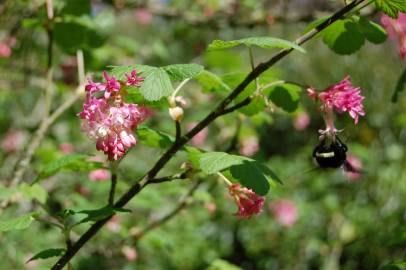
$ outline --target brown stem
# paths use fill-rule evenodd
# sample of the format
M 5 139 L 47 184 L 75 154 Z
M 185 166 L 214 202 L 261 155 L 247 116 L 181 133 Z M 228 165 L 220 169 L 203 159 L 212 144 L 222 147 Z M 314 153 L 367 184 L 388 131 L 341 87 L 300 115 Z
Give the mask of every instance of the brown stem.
M 180 148 L 184 146 L 189 140 L 218 117 L 224 114 L 223 112 L 227 107 L 248 85 L 265 71 L 294 50 L 292 49 L 284 49 L 280 51 L 268 61 L 260 64 L 253 70 L 247 76 L 217 107 L 191 130 L 172 145 L 161 157 L 156 163 L 140 181 L 136 183 L 124 194 L 121 197 L 114 205 L 116 207 L 121 208 L 127 203 L 151 181 Z M 106 218 L 95 223 L 81 236 L 77 242 L 73 244 L 71 250 L 67 251 L 55 264 L 51 269 L 54 270 L 61 270 L 75 255 L 83 246 L 88 241 L 97 233 L 112 216 Z M 341 18 L 364 0 L 355 0 L 335 13 L 327 20 L 311 31 L 297 39 L 296 43 L 300 45 L 309 40 L 332 23 Z
M 181 126 L 180 121 L 177 121 L 176 119 L 175 124 L 176 130 L 176 134 L 175 141 L 178 141 L 181 137 L 182 136 L 181 133 Z

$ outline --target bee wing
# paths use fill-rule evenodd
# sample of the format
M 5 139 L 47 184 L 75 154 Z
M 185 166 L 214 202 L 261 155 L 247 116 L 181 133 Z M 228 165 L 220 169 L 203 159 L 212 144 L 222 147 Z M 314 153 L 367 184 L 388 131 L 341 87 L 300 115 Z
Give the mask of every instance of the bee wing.
M 363 174 L 366 172 L 362 170 L 356 168 L 352 165 L 346 160 L 345 161 L 343 167 L 344 171 L 346 172 L 350 172 L 354 173 Z

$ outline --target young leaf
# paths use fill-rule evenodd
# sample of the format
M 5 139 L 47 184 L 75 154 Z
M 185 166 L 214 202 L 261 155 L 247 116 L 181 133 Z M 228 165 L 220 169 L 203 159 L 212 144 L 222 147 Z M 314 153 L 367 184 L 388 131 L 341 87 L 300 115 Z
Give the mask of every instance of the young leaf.
M 66 252 L 66 250 L 62 248 L 58 248 L 54 249 L 50 248 L 52 249 L 47 249 L 39 252 L 29 259 L 27 262 L 28 264 L 28 262 L 40 259 L 45 259 L 53 257 L 57 257 L 60 256 Z
M 360 17 L 358 25 L 360 30 L 367 40 L 375 44 L 379 44 L 384 42 L 387 38 L 387 34 L 384 28 L 378 24 L 375 23 L 363 17 Z
M 182 81 L 189 78 L 193 78 L 198 75 L 204 70 L 203 66 L 196 64 L 176 64 L 174 65 L 170 65 L 163 67 L 163 68 L 167 73 L 172 81 Z
M 218 92 L 223 91 L 227 92 L 231 90 L 229 86 L 223 82 L 221 78 L 220 78 L 216 75 L 215 74 L 205 70 L 195 77 L 196 81 L 202 86 L 204 92 Z
M 169 77 L 165 70 L 161 68 L 153 68 L 149 70 L 142 73 L 142 76 L 146 78 L 141 85 L 140 92 L 147 100 L 152 101 L 156 101 L 161 99 L 161 98 L 169 96 L 174 91 Z
M 397 18 L 399 12 L 406 12 L 406 1 L 404 0 L 375 0 L 375 2 L 376 8 L 380 10 L 389 16 L 393 18 Z
M 297 109 L 299 102 L 299 94 L 301 90 L 299 86 L 291 84 L 285 84 L 281 85 L 273 86 L 269 95 L 270 100 L 277 106 L 281 108 L 287 112 L 293 112 Z
M 402 92 L 405 87 L 406 81 L 406 68 L 402 73 L 398 80 L 394 93 L 393 93 L 391 101 L 394 103 L 397 102 L 399 93 Z
M 227 41 L 219 40 L 215 40 L 208 46 L 208 51 L 219 50 L 232 48 L 240 45 L 251 46 L 257 46 L 265 49 L 282 48 L 290 48 L 295 49 L 303 53 L 305 53 L 304 49 L 295 43 L 286 40 L 270 37 L 262 36 L 264 37 L 252 37 L 236 40 Z
M 344 55 L 353 53 L 360 49 L 364 43 L 365 39 L 363 34 L 359 31 L 358 26 L 354 21 L 349 19 L 343 20 L 338 20 L 324 30 L 323 35 L 323 42 L 332 50 L 338 54 Z
M 27 214 L 26 214 L 16 218 L 10 219 L 6 221 L 0 221 L 0 232 L 3 232 L 13 230 L 22 230 L 28 228 L 34 219 L 35 212 Z
M 323 23 L 328 20 L 332 16 L 327 16 L 320 18 L 315 20 L 315 21 L 310 22 L 305 28 L 302 33 L 303 34 L 305 34 L 309 32 L 313 29 L 316 28 Z
M 86 161 L 89 155 L 79 154 L 70 154 L 72 155 L 67 155 L 60 158 L 46 165 L 39 173 L 35 181 L 31 184 L 34 184 L 43 179 L 51 176 L 57 173 L 62 170 L 86 171 L 89 171 L 98 168 L 103 168 L 102 163 Z

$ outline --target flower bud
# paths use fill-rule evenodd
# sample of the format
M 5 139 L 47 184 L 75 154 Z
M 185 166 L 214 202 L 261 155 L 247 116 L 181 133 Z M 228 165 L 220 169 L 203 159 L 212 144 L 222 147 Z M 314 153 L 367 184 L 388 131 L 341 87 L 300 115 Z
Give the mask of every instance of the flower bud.
M 184 113 L 182 108 L 177 106 L 176 107 L 170 108 L 169 109 L 169 114 L 174 121 L 181 121 L 183 117 L 183 115 Z

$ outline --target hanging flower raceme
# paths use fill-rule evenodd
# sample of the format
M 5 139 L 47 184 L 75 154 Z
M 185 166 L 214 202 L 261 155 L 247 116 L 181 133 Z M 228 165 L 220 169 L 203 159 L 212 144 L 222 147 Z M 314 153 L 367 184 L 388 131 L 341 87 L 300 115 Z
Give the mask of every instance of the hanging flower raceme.
M 85 87 L 86 93 L 86 100 L 83 106 L 83 110 L 78 116 L 83 119 L 82 126 L 82 130 L 91 138 L 96 139 L 96 146 L 97 150 L 102 151 L 107 155 L 110 160 L 118 160 L 125 154 L 127 150 L 136 144 L 136 139 L 132 130 L 150 115 L 150 111 L 144 107 L 135 104 L 123 102 L 123 97 L 126 93 L 125 86 L 139 86 L 143 79 L 142 77 L 138 77 L 136 71 L 132 70 L 131 75 L 127 75 L 127 81 L 123 82 L 116 79 L 114 76 L 110 77 L 107 72 L 103 72 L 105 83 L 94 82 L 90 80 Z
M 388 33 L 390 39 L 397 39 L 399 43 L 399 53 L 402 59 L 406 61 L 406 13 L 399 13 L 399 17 L 396 19 L 394 19 L 384 14 L 381 18 L 381 22 L 385 28 Z
M 307 89 L 310 98 L 321 103 L 320 110 L 322 112 L 326 125 L 326 130 L 319 130 L 320 136 L 320 143 L 314 150 L 313 155 L 320 167 L 327 168 L 338 168 L 347 164 L 346 158 L 347 146 L 338 138 L 337 133 L 340 131 L 335 128 L 334 121 L 334 112 L 339 113 L 348 112 L 353 119 L 356 125 L 359 120 L 359 116 L 365 116 L 363 105 L 364 98 L 361 94 L 361 89 L 352 85 L 349 76 L 347 76 L 340 82 L 332 86 L 321 92 L 316 92 L 316 90 L 312 88 Z
M 250 218 L 252 215 L 261 213 L 264 203 L 265 199 L 257 194 L 253 191 L 238 184 L 231 184 L 229 187 L 229 193 L 234 199 L 238 207 L 238 211 L 235 215 L 242 218 Z

